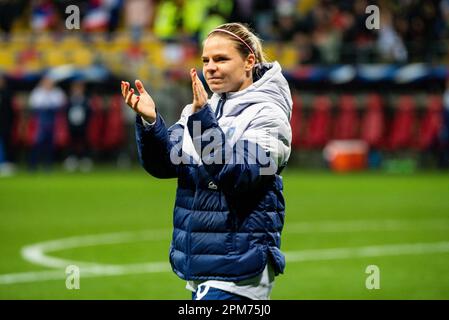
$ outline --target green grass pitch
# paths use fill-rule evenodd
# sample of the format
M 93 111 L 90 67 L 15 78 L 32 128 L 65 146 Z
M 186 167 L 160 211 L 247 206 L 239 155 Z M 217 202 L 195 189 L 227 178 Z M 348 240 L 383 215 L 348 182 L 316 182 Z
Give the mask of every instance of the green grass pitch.
M 125 171 L 103 169 L 89 174 L 70 174 L 57 171 L 49 175 L 22 173 L 13 177 L 0 179 L 0 299 L 190 299 L 185 283 L 167 268 L 176 180 L 158 180 L 149 176 L 141 169 Z M 389 175 L 382 173 L 363 173 L 340 175 L 324 172 L 305 172 L 289 169 L 283 174 L 286 200 L 286 220 L 282 240 L 282 250 L 287 253 L 287 264 L 284 275 L 277 277 L 271 299 L 449 299 L 449 175 L 445 173 L 418 173 L 414 175 Z M 80 290 L 67 290 L 65 268 L 43 266 L 40 256 L 34 264 L 22 257 L 23 248 L 31 245 L 56 240 L 56 246 L 45 252 L 48 257 L 63 261 L 80 261 L 93 267 L 118 266 L 121 271 L 117 273 L 83 275 L 81 266 Z M 366 267 L 373 264 L 379 268 L 379 289 L 366 289 L 367 277 Z

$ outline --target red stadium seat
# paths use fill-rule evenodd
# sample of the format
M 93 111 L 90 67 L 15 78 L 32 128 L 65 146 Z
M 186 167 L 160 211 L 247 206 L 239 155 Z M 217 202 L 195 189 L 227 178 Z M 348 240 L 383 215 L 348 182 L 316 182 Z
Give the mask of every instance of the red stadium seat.
M 92 110 L 91 117 L 88 126 L 87 133 L 89 144 L 92 149 L 97 151 L 102 149 L 103 145 L 104 123 L 104 111 L 103 113 L 104 105 L 103 98 L 99 95 L 93 95 L 90 100 L 90 106 Z
M 38 136 L 38 127 L 39 125 L 37 117 L 31 112 L 26 111 L 28 106 L 27 105 L 27 97 L 20 97 L 17 95 L 15 95 L 12 100 L 12 105 L 14 113 L 13 129 L 12 134 L 12 144 L 16 146 L 21 146 L 28 147 L 32 146 L 36 143 Z
M 19 99 L 18 95 L 14 95 L 12 99 L 12 106 L 14 115 L 13 120 L 11 140 L 12 144 L 16 146 L 20 146 L 27 145 L 27 129 L 26 131 L 27 125 L 27 118 L 24 111 L 25 107 L 22 99 Z
M 358 136 L 359 123 L 359 119 L 356 108 L 356 102 L 354 96 L 350 95 L 341 95 L 339 105 L 340 109 L 339 113 L 335 120 L 334 130 L 333 137 L 336 140 L 341 140 L 356 139 Z
M 415 109 L 416 109 L 415 102 L 411 96 L 406 95 L 399 97 L 397 108 L 393 118 L 392 124 L 389 131 L 388 145 L 391 150 L 409 149 L 409 148 L 413 147 L 416 120 Z
M 365 110 L 364 114 L 362 118 L 361 127 L 361 139 L 368 143 L 369 146 L 377 149 L 382 147 L 384 143 L 385 125 L 385 118 L 383 110 L 383 104 L 381 98 L 378 94 L 372 94 L 367 97 Z
M 330 131 L 332 119 L 330 110 L 331 106 L 331 102 L 329 97 L 323 96 L 317 96 L 314 101 L 313 106 L 313 110 L 308 122 L 305 140 L 305 146 L 309 148 L 323 148 L 328 141 L 330 137 Z
M 29 147 L 35 145 L 38 139 L 38 132 L 39 124 L 38 119 L 35 115 L 30 114 L 28 118 L 25 121 L 25 126 L 26 124 L 25 131 L 24 140 L 24 144 Z
M 122 146 L 124 142 L 125 138 L 125 128 L 124 119 L 122 111 L 122 103 L 123 99 L 121 95 L 115 95 L 110 97 L 110 106 L 108 111 L 106 115 L 105 124 L 105 129 L 104 133 L 103 146 L 106 150 L 116 149 Z
M 58 148 L 63 148 L 61 149 L 68 147 L 68 146 L 70 142 L 70 138 L 69 127 L 65 111 L 59 111 L 56 115 L 55 121 L 54 134 L 54 145 Z
M 292 114 L 290 122 L 292 131 L 292 148 L 296 149 L 300 148 L 304 142 L 304 138 L 302 133 L 303 129 L 303 104 L 301 99 L 295 94 L 292 95 L 293 103 L 293 107 Z
M 429 97 L 426 112 L 420 124 L 418 129 L 418 133 L 417 146 L 419 150 L 423 151 L 431 148 L 434 143 L 437 142 L 438 136 L 442 126 L 443 121 L 442 114 L 442 100 L 441 96 L 434 95 Z

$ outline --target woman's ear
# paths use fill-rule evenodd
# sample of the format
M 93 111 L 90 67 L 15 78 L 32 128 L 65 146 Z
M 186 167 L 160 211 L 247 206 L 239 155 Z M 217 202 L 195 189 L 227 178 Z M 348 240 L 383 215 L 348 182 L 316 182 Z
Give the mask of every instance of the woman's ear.
M 256 59 L 254 53 L 253 55 L 252 53 L 248 55 L 245 62 L 245 71 L 251 71 L 254 67 L 256 63 Z

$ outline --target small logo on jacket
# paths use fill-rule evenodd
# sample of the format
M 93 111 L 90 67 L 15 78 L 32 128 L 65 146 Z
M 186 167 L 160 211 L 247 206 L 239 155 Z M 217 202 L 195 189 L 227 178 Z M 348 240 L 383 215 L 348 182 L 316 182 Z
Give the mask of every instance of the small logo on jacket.
M 219 187 L 215 184 L 214 183 L 213 181 L 210 181 L 208 185 L 208 188 L 213 190 L 217 190 L 218 188 Z

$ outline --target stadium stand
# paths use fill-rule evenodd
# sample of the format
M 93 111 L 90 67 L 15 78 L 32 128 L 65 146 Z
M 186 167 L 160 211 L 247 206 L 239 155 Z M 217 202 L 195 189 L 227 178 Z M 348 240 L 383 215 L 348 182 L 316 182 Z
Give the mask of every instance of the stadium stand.
M 118 129 L 125 120 L 115 111 L 117 101 L 112 80 L 139 78 L 150 85 L 152 90 L 162 92 L 174 81 L 181 86 L 188 87 L 188 75 L 180 71 L 188 66 L 202 67 L 199 56 L 201 42 L 211 25 L 221 22 L 236 20 L 249 23 L 263 39 L 267 58 L 280 62 L 294 92 L 294 110 L 292 116 L 293 148 L 297 150 L 321 150 L 330 139 L 362 139 L 373 149 L 387 151 L 406 150 L 426 150 L 441 147 L 442 109 L 438 109 L 447 75 L 449 22 L 449 6 L 447 1 L 352 1 L 335 2 L 326 0 L 288 1 L 278 0 L 258 1 L 206 0 L 184 1 L 123 0 L 105 1 L 101 0 L 45 1 L 12 1 L 0 2 L 0 71 L 12 80 L 11 90 L 14 97 L 27 95 L 41 76 L 51 68 L 70 66 L 79 73 L 86 74 L 93 115 L 88 131 L 92 147 L 100 153 L 106 145 L 120 147 L 122 134 L 102 140 L 104 128 L 111 121 Z M 32 142 L 33 122 L 29 117 L 26 102 L 15 109 L 14 140 L 19 149 Z M 364 10 L 369 3 L 381 7 L 381 21 L 389 26 L 380 31 L 365 28 L 366 14 Z M 78 5 L 81 13 L 81 30 L 67 30 L 65 26 L 65 7 L 69 4 Z M 61 86 L 65 91 L 76 76 L 72 75 L 61 80 Z M 104 68 L 110 75 L 108 80 L 97 76 L 98 68 Z M 191 11 L 202 17 L 200 24 L 189 18 Z M 130 18 L 140 11 L 149 12 L 138 20 Z M 401 50 L 389 48 L 395 43 L 401 43 Z M 109 82 L 103 86 L 98 86 L 98 81 Z

